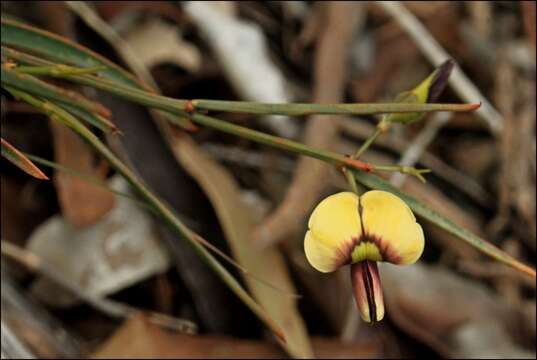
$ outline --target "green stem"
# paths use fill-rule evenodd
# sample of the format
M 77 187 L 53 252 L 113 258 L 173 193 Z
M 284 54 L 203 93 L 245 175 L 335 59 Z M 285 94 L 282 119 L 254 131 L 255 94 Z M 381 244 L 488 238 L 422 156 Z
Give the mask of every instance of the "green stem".
M 354 177 L 353 173 L 346 168 L 343 168 L 342 170 L 350 187 L 352 191 L 358 195 L 360 195 L 358 189 L 355 177 Z
M 106 69 L 106 66 L 96 66 L 92 67 L 84 68 L 75 67 L 62 64 L 56 64 L 58 65 L 44 66 L 17 66 L 16 71 L 20 73 L 35 75 L 45 75 L 54 74 L 57 76 L 93 74 Z
M 399 172 L 405 174 L 412 175 L 416 177 L 421 181 L 424 183 L 426 182 L 425 178 L 421 175 L 423 174 L 431 172 L 431 170 L 429 169 L 417 169 L 412 167 L 406 166 L 396 166 L 398 165 L 390 166 L 385 166 L 377 165 L 376 167 L 375 165 L 375 170 L 380 171 Z
M 294 116 L 301 116 L 314 114 L 353 115 L 424 112 L 443 111 L 463 112 L 475 110 L 480 104 L 423 104 L 401 103 L 383 103 L 327 104 L 285 103 L 263 103 L 253 102 L 208 100 L 202 99 L 188 100 L 174 99 L 134 88 L 126 85 L 121 85 L 117 82 L 90 75 L 70 75 L 52 70 L 54 63 L 4 47 L 1 47 L 5 57 L 34 65 L 41 66 L 44 70 L 48 65 L 51 70 L 43 75 L 62 78 L 67 80 L 101 89 L 144 105 L 175 113 L 180 110 L 207 110 L 239 113 L 260 114 L 264 115 L 275 114 Z
M 171 102 L 166 100 L 155 103 L 152 98 L 147 98 L 148 92 L 141 90 L 132 86 L 124 85 L 121 83 L 98 77 L 85 75 L 66 75 L 50 72 L 47 75 L 65 79 L 83 85 L 89 86 L 109 92 L 118 96 L 146 106 L 157 108 L 161 108 L 165 106 L 165 110 L 170 112 L 158 112 L 162 117 L 168 121 L 189 130 L 194 130 L 192 124 L 173 114 L 177 108 L 183 108 L 187 102 L 183 100 L 178 100 L 167 98 L 163 98 L 172 100 Z M 34 65 L 42 68 L 46 67 L 50 68 L 56 65 L 56 63 L 3 46 L 2 47 L 2 60 L 13 59 L 25 64 Z
M 112 167 L 118 171 L 141 196 L 152 206 L 162 219 L 182 237 L 188 240 L 194 248 L 227 285 L 279 338 L 285 341 L 283 333 L 280 327 L 274 323 L 261 307 L 256 303 L 238 282 L 201 244 L 190 237 L 190 231 L 178 218 L 171 209 L 140 182 L 127 166 L 126 166 L 90 131 L 75 118 L 67 112 L 54 104 L 40 100 L 26 93 L 12 88 L 7 88 L 13 95 L 29 103 L 50 116 L 51 119 L 61 122 L 70 128 L 89 143 L 99 154 L 109 162 Z
M 467 111 L 471 110 L 476 106 L 473 104 L 413 104 L 391 103 L 363 103 L 341 104 L 323 104 L 301 103 L 266 103 L 239 101 L 223 101 L 217 100 L 195 99 L 190 102 L 194 110 L 204 110 L 265 115 L 273 114 L 275 115 L 304 116 L 314 114 L 339 115 L 337 114 L 354 115 L 379 114 L 392 113 L 409 113 L 422 110 L 417 110 L 418 107 L 427 111 Z M 425 107 L 422 105 L 429 105 Z
M 1 82 L 11 87 L 31 93 L 37 96 L 44 97 L 79 108 L 91 113 L 96 113 L 107 118 L 111 117 L 110 111 L 101 104 L 92 101 L 73 91 L 66 90 L 62 88 L 43 81 L 33 76 L 19 73 L 5 66 L 1 66 Z
M 376 166 L 357 159 L 350 158 L 337 153 L 316 149 L 294 141 L 261 132 L 237 125 L 195 112 L 192 114 L 181 109 L 186 106 L 186 101 L 167 98 L 152 94 L 126 86 L 120 85 L 112 81 L 102 79 L 87 75 L 79 75 L 75 76 L 68 76 L 68 78 L 75 78 L 81 83 L 99 88 L 116 94 L 117 95 L 148 106 L 155 107 L 172 112 L 184 118 L 190 118 L 193 122 L 241 137 L 284 150 L 312 157 L 332 164 L 340 168 L 344 166 L 368 172 L 375 170 Z M 13 82 L 18 88 L 32 93 L 32 88 L 26 89 L 29 84 L 17 82 L 17 76 L 28 76 L 26 75 L 15 75 Z M 55 89 L 48 88 L 44 96 L 55 101 L 61 95 L 54 93 Z
M 183 113 L 184 116 L 188 116 L 193 122 L 216 129 L 220 131 L 244 138 L 266 145 L 288 151 L 316 158 L 339 167 L 347 166 L 356 169 L 364 171 L 372 171 L 376 166 L 364 162 L 346 157 L 340 154 L 328 151 L 312 148 L 303 144 L 294 141 L 264 133 L 227 122 L 205 115 L 197 113 Z
M 356 152 L 353 156 L 352 158 L 357 159 L 362 155 L 379 136 L 381 133 L 382 135 L 382 130 L 377 127 L 375 131 L 361 146 Z

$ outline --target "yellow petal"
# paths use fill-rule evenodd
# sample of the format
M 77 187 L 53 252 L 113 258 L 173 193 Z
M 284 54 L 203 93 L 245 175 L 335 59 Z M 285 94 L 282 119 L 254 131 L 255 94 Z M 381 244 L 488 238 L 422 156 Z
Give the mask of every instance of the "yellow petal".
M 377 246 L 384 261 L 391 262 L 397 264 L 410 264 L 415 262 L 421 256 L 424 246 L 424 235 L 421 227 L 417 222 L 412 212 L 405 202 L 396 196 L 388 192 L 374 190 L 366 193 L 360 197 L 361 213 L 361 218 L 364 230 L 364 236 L 362 241 L 367 241 L 374 242 Z
M 361 235 L 361 227 L 358 208 L 359 204 L 358 196 L 350 192 L 342 192 L 328 197 L 321 201 L 314 210 L 309 221 L 309 230 L 306 235 L 304 245 L 306 256 L 311 265 L 318 270 L 322 272 L 330 272 L 336 270 L 339 266 L 351 262 L 351 254 Z

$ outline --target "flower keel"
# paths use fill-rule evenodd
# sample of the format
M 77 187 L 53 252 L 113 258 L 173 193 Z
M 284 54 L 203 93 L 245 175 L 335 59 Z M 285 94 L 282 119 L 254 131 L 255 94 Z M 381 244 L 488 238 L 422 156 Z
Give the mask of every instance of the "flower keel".
M 383 296 L 380 278 L 376 261 L 363 261 L 353 264 L 351 267 L 351 280 L 355 299 L 361 318 L 367 322 L 376 322 L 382 320 L 384 316 L 384 307 Z

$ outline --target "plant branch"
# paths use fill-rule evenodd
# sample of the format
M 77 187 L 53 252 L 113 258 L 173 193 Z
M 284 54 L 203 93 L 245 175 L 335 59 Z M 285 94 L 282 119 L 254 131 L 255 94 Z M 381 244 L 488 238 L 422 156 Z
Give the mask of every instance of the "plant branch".
M 478 108 L 480 104 L 443 104 L 381 103 L 323 104 L 295 103 L 267 103 L 236 101 L 229 101 L 198 99 L 190 100 L 175 99 L 155 94 L 126 85 L 122 85 L 117 82 L 88 74 L 72 74 L 59 72 L 53 69 L 55 63 L 2 46 L 2 50 L 8 58 L 18 60 L 24 63 L 29 63 L 40 67 L 41 75 L 61 78 L 109 92 L 119 96 L 144 105 L 175 113 L 181 110 L 191 112 L 198 110 L 216 111 L 265 115 L 272 114 L 295 116 L 302 116 L 314 114 L 339 115 L 356 115 L 445 111 L 462 112 L 472 111 Z M 44 70 L 48 69 L 48 73 Z
M 32 105 L 46 114 L 52 119 L 63 123 L 74 131 L 85 140 L 125 178 L 133 188 L 137 190 L 144 200 L 148 202 L 165 222 L 179 235 L 188 241 L 206 262 L 220 277 L 224 282 L 282 341 L 286 341 L 284 335 L 281 329 L 253 299 L 244 289 L 240 284 L 197 240 L 191 236 L 192 232 L 180 221 L 171 208 L 155 196 L 144 184 L 139 181 L 129 168 L 120 161 L 98 138 L 75 118 L 69 113 L 52 103 L 38 99 L 24 92 L 8 87 L 7 90 L 11 92 L 15 96 Z

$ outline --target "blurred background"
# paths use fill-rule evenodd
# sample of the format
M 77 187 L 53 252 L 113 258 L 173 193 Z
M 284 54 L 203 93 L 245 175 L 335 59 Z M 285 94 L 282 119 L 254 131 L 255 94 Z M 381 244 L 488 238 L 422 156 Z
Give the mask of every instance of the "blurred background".
M 1 158 L 2 314 L 2 358 L 23 355 L 48 358 L 90 357 L 322 357 L 367 358 L 432 356 L 449 357 L 535 357 L 536 316 L 535 280 L 492 260 L 429 222 L 422 221 L 427 245 L 419 263 L 406 267 L 380 266 L 386 306 L 386 319 L 371 326 L 358 319 L 347 267 L 330 274 L 317 273 L 306 261 L 302 244 L 310 212 L 322 197 L 348 188 L 342 173 L 318 160 L 300 157 L 202 127 L 193 133 L 176 128 L 165 136 L 151 112 L 142 107 L 94 90 L 59 82 L 109 107 L 122 136 L 101 136 L 150 188 L 176 210 L 185 224 L 261 278 L 280 288 L 275 290 L 225 264 L 250 289 L 257 286 L 254 298 L 277 314 L 288 334 L 288 345 L 282 345 L 197 255 L 193 249 L 138 203 L 81 178 L 41 166 L 52 181 L 34 180 Z M 323 103 L 390 102 L 400 92 L 412 88 L 449 56 L 460 65 L 438 103 L 483 103 L 476 113 L 431 113 L 423 121 L 407 126 L 395 126 L 366 152 L 362 159 L 378 164 L 401 164 L 432 169 L 425 184 L 399 174 L 385 173 L 382 177 L 457 223 L 535 268 L 536 234 L 535 1 L 462 2 L 308 2 L 304 1 L 238 2 L 104 1 L 100 2 L 2 1 L 1 13 L 68 38 L 130 70 L 171 98 Z M 93 178 L 106 180 L 113 189 L 129 194 L 128 185 L 78 137 L 29 106 L 19 103 L 2 90 L 1 136 L 20 149 L 45 158 Z M 293 118 L 221 113 L 218 118 L 325 149 L 351 155 L 374 130 L 377 117 L 315 116 Z M 17 246 L 19 261 L 7 256 L 6 244 Z

